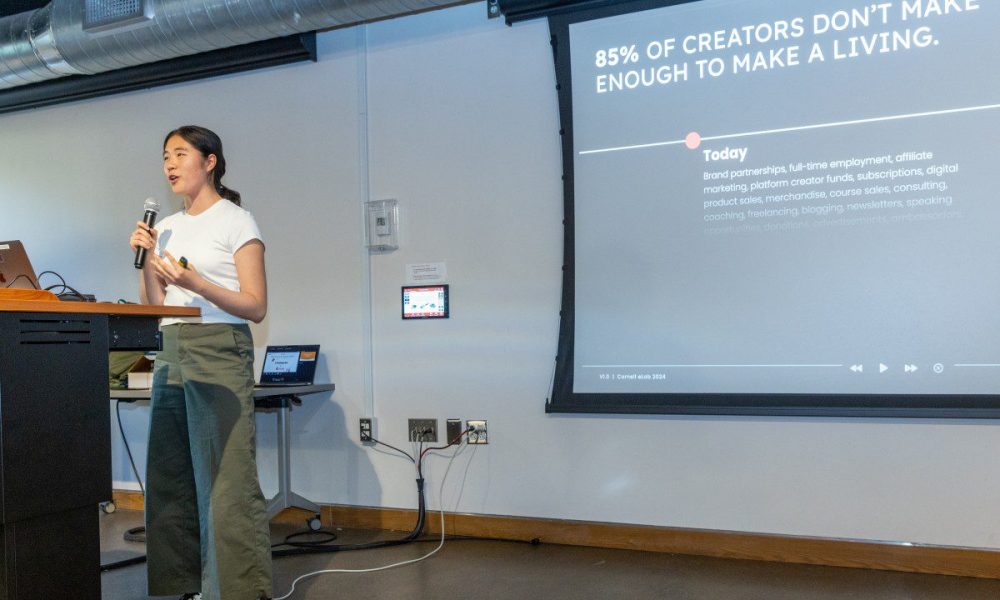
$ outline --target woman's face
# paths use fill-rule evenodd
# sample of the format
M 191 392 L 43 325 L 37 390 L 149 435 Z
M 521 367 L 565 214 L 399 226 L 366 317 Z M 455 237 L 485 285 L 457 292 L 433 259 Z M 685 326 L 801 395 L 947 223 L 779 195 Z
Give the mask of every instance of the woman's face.
M 163 166 L 165 174 L 173 192 L 193 199 L 206 185 L 211 186 L 212 182 L 211 172 L 216 163 L 215 155 L 210 155 L 206 158 L 201 153 L 182 137 L 177 134 L 169 138 L 164 149 L 163 158 Z

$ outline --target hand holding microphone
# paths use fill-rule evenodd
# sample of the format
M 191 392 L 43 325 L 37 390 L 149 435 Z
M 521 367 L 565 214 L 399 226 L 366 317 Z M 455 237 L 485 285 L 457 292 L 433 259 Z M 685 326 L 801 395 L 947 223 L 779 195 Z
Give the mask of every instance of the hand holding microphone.
M 145 263 L 147 252 L 154 249 L 157 237 L 157 232 L 153 227 L 160 208 L 159 203 L 153 198 L 147 198 L 144 205 L 144 212 L 143 221 L 137 222 L 137 226 L 130 238 L 130 246 L 135 252 L 134 268 L 138 269 L 142 269 Z

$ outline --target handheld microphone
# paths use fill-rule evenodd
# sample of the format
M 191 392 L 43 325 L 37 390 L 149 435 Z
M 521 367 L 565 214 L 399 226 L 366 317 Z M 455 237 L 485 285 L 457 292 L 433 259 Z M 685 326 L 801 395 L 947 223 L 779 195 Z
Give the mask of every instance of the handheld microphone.
M 145 200 L 143 221 L 149 228 L 153 227 L 160 208 L 159 202 L 155 199 L 150 197 Z M 141 246 L 136 248 L 134 267 L 137 269 L 142 269 L 146 258 L 147 249 Z

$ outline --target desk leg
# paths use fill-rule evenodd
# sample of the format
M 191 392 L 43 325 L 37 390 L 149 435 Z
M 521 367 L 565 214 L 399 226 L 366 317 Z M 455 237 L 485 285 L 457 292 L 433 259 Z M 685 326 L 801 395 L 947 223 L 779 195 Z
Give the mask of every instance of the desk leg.
M 302 508 L 318 514 L 321 510 L 318 505 L 291 491 L 290 442 L 291 437 L 290 422 L 290 405 L 278 409 L 277 416 L 278 483 L 279 487 L 278 492 L 268 503 L 267 510 L 268 519 L 272 519 L 286 508 L 293 507 Z

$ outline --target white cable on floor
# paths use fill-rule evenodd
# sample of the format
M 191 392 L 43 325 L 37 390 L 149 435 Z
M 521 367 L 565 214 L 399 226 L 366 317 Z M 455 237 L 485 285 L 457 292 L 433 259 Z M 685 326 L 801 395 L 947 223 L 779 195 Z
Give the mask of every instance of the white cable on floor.
M 433 550 L 422 557 L 379 567 L 367 569 L 332 569 L 316 571 L 302 575 L 294 580 L 290 590 L 286 595 L 272 599 L 274 600 L 286 600 L 294 593 L 297 583 L 305 579 L 322 574 L 333 573 L 368 573 L 380 571 L 416 563 L 424 560 L 436 554 L 443 546 L 445 539 L 444 487 L 449 472 L 456 457 L 465 446 L 459 444 L 450 459 L 442 479 L 439 492 L 440 510 L 440 521 L 441 537 L 438 546 Z

